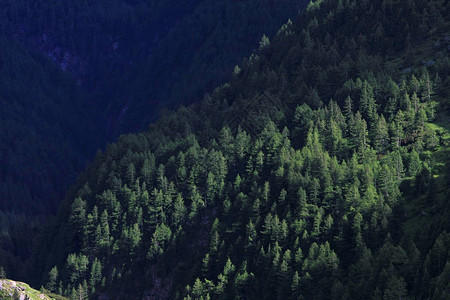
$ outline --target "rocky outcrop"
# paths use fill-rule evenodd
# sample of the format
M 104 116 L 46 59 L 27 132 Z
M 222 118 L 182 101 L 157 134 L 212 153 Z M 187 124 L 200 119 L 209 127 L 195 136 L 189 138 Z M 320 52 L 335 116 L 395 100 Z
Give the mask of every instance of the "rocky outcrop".
M 54 298 L 41 292 L 30 287 L 28 284 L 21 282 L 5 279 L 0 279 L 0 299 L 5 300 L 14 300 L 18 298 L 22 300 L 50 300 L 54 299 Z M 65 299 L 60 297 L 57 299 Z

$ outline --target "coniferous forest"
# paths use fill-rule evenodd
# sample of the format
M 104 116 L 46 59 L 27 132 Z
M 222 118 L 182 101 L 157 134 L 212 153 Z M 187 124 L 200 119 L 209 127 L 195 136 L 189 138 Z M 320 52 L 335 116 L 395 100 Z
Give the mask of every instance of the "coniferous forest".
M 31 253 L 33 240 L 39 228 L 55 214 L 62 199 L 79 174 L 94 157 L 97 149 L 104 149 L 107 142 L 114 142 L 121 133 L 144 131 L 162 108 L 176 108 L 181 102 L 189 103 L 229 78 L 235 65 L 252 52 L 263 34 L 274 34 L 288 18 L 295 18 L 299 10 L 306 6 L 307 1 L 253 1 L 239 2 L 217 1 L 191 1 L 123 0 L 103 2 L 69 1 L 58 2 L 46 1 L 5 1 L 0 2 L 0 219 L 2 233 L 0 237 L 0 266 L 8 264 L 8 274 L 18 277 L 22 264 Z M 184 97 L 175 96 L 175 91 Z
M 31 9 L 19 1 L 6 1 L 1 30 L 10 37 L 0 40 L 0 86 L 2 106 L 1 196 L 0 276 L 25 281 L 55 299 L 287 299 L 450 299 L 450 3 L 445 0 L 363 0 L 271 1 L 248 2 L 180 1 L 177 6 L 161 1 L 114 1 L 110 3 L 72 2 L 51 5 L 41 0 Z M 36 39 L 49 31 L 54 28 L 49 44 Z M 61 44 L 62 57 L 47 54 Z M 175 21 L 184 26 L 168 28 Z M 77 27 L 86 26 L 78 36 Z M 62 10 L 68 17 L 58 18 Z M 24 17 L 30 24 L 21 26 Z

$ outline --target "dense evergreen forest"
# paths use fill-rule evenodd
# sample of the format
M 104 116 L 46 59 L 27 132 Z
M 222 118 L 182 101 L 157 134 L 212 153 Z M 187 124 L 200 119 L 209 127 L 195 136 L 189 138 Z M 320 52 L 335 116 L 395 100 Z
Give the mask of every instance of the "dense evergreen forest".
M 8 1 L 0 3 L 0 31 L 2 35 L 0 59 L 1 76 L 2 162 L 0 177 L 0 210 L 37 215 L 53 211 L 66 190 L 66 186 L 85 165 L 85 160 L 92 158 L 98 148 L 102 148 L 108 139 L 115 139 L 119 133 L 145 128 L 162 107 L 178 105 L 174 99 L 180 95 L 189 96 L 183 101 L 191 101 L 195 95 L 218 84 L 228 78 L 234 65 L 253 48 L 265 30 L 273 34 L 288 17 L 296 17 L 296 11 L 304 6 L 305 1 L 281 1 L 275 4 L 268 1 L 250 1 L 246 3 L 229 3 L 225 1 L 112 1 L 101 3 L 74 1 L 55 3 L 48 1 Z M 190 91 L 178 85 L 189 85 Z M 177 90 L 180 94 L 176 96 L 171 85 Z M 248 22 L 248 27 L 239 25 Z M 186 84 L 185 80 L 195 80 Z
M 180 94 L 184 96 L 180 101 L 191 102 L 200 94 L 229 79 L 234 65 L 251 52 L 264 32 L 271 35 L 289 18 L 296 18 L 299 9 L 306 7 L 307 1 L 250 1 L 240 2 L 204 0 L 162 1 L 157 0 L 75 1 L 43 1 L 4 0 L 0 4 L 0 220 L 2 232 L 0 236 L 0 265 L 9 264 L 9 274 L 17 275 L 16 271 L 30 253 L 33 236 L 57 209 L 69 186 L 94 156 L 98 148 L 104 148 L 107 142 L 115 140 L 120 133 L 146 128 L 164 106 L 177 107 Z
M 67 195 L 54 222 L 41 236 L 30 262 L 30 280 L 52 291 L 74 298 L 105 296 L 204 299 L 248 298 L 253 299 L 298 299 L 323 298 L 382 299 L 417 298 L 448 299 L 450 276 L 450 222 L 448 199 L 450 185 L 449 144 L 449 5 L 447 1 L 410 0 L 340 1 L 313 1 L 295 22 L 287 22 L 273 38 L 263 37 L 254 53 L 233 69 L 232 79 L 195 104 L 164 115 L 144 133 L 125 135 L 97 156 Z
M 253 53 L 233 69 L 231 79 L 188 107 L 181 106 L 176 112 L 166 112 L 143 133 L 124 135 L 100 153 L 80 176 L 61 204 L 56 219 L 40 233 L 23 275 L 32 284 L 75 300 L 110 296 L 128 299 L 372 299 L 448 299 L 450 295 L 450 132 L 450 4 L 444 0 L 318 0 L 311 3 L 297 19 L 282 26 L 274 36 L 263 36 Z

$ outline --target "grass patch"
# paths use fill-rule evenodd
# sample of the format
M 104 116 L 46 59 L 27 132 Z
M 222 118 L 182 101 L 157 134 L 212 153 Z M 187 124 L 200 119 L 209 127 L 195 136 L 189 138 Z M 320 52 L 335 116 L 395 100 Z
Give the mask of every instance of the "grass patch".
M 5 300 L 14 300 L 16 295 L 22 296 L 25 300 L 25 296 L 32 300 L 68 300 L 68 299 L 59 295 L 48 293 L 44 293 L 35 289 L 31 288 L 28 284 L 21 282 L 5 279 L 0 280 L 0 299 Z

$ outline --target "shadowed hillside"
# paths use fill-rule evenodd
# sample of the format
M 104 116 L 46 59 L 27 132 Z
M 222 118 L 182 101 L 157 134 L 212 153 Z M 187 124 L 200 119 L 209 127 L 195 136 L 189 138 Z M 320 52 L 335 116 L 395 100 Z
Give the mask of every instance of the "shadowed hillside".
M 291 299 L 448 298 L 450 267 L 449 257 L 450 231 L 447 196 L 449 187 L 448 101 L 449 65 L 448 53 L 449 5 L 446 1 L 411 0 L 341 1 L 322 0 L 313 2 L 296 21 L 285 24 L 273 38 L 263 37 L 254 53 L 235 68 L 231 79 L 195 104 L 164 115 L 144 133 L 123 136 L 95 158 L 63 202 L 54 225 L 42 235 L 31 264 L 40 283 L 62 283 L 54 290 L 74 298 L 85 292 L 92 297 L 114 295 L 137 300 L 146 294 L 149 298 L 222 299 Z

